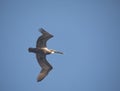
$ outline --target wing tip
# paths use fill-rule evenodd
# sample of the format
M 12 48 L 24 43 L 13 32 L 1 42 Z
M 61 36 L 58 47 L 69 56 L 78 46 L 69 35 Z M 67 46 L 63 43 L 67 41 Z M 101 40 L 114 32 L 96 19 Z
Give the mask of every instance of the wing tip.
M 44 31 L 46 31 L 42 28 L 41 28 L 38 30 L 42 33 Z
M 41 28 L 38 30 L 43 34 L 49 34 L 52 38 L 53 36 L 53 35 L 47 32 L 45 29 Z
M 37 82 L 40 82 L 42 80 L 37 79 Z
M 43 80 L 45 78 L 46 74 L 44 73 L 40 73 L 37 78 L 37 82 L 39 82 Z
M 51 71 L 53 67 L 51 65 L 49 68 L 45 70 L 43 68 L 37 78 L 37 82 L 39 82 L 43 80 L 48 74 L 50 71 L 50 69 Z

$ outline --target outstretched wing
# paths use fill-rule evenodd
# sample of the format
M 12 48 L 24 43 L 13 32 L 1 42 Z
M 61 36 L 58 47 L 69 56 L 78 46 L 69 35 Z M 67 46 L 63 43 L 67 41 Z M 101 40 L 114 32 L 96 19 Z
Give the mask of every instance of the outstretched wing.
M 53 37 L 54 36 L 44 30 L 45 29 L 41 28 L 40 31 L 42 34 L 43 35 L 39 37 L 37 41 L 36 47 L 39 48 L 46 47 L 46 44 L 47 40 Z
M 37 80 L 38 82 L 44 79 L 50 71 L 52 68 L 52 67 L 48 62 L 46 59 L 46 55 L 42 54 L 44 55 L 38 54 L 36 54 L 36 59 L 37 57 L 38 62 L 42 69 L 39 75 L 38 76 Z

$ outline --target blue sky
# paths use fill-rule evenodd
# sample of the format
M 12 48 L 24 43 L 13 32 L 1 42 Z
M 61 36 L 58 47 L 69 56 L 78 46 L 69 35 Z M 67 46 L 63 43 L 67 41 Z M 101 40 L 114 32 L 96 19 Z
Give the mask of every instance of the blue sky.
M 0 49 L 0 73 L 1 71 L 0 78 L 0 91 L 120 91 L 120 1 L 118 0 L 57 0 L 0 0 L 0 42 L 1 40 Z M 53 49 L 59 50 L 64 52 L 64 55 L 59 55 L 55 54 L 47 56 L 48 60 L 54 68 L 49 74 L 42 82 L 38 83 L 37 84 L 36 79 L 41 69 L 38 64 L 36 60 L 35 55 L 28 53 L 27 49 L 30 47 L 35 47 L 37 38 L 41 35 L 37 30 L 41 27 L 54 35 L 54 38 L 48 41 L 48 48 Z

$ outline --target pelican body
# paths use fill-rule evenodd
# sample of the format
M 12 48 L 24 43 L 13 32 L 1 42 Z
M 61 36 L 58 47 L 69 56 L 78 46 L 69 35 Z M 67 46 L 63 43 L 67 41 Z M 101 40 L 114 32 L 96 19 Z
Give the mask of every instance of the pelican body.
M 40 31 L 42 34 L 38 39 L 36 44 L 36 48 L 29 48 L 28 51 L 36 54 L 36 57 L 38 62 L 42 69 L 40 72 L 40 74 L 38 76 L 37 80 L 38 82 L 44 79 L 50 71 L 50 69 L 51 71 L 53 67 L 50 65 L 46 59 L 46 55 L 56 53 L 62 54 L 64 53 L 54 50 L 51 49 L 51 50 L 48 49 L 46 45 L 47 40 L 48 40 L 53 37 L 53 35 L 49 33 L 42 28 L 41 27 Z

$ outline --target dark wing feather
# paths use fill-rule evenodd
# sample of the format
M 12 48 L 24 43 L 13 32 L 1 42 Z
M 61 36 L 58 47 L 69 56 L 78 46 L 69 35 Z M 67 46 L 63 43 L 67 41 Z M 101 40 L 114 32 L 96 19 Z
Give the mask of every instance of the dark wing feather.
M 39 48 L 46 47 L 46 44 L 47 40 L 53 37 L 53 35 L 52 35 L 44 30 L 44 29 L 41 28 L 40 31 L 42 34 L 43 35 L 39 37 L 37 41 L 36 47 Z
M 38 76 L 37 80 L 38 82 L 44 79 L 52 68 L 52 67 L 48 62 L 46 59 L 46 55 L 42 54 L 44 55 L 38 54 L 36 54 L 36 59 L 37 57 L 38 62 L 42 69 L 39 75 Z

